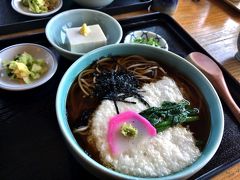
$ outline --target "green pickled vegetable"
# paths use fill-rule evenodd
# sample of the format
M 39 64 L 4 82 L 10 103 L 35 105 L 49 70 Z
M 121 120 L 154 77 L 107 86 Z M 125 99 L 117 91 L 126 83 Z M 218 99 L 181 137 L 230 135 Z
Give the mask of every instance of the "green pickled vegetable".
M 137 43 L 151 45 L 152 46 L 159 47 L 160 45 L 159 41 L 152 37 L 148 38 L 139 37 L 135 39 L 134 38 L 134 43 Z
M 34 13 L 43 13 L 47 12 L 55 7 L 58 1 L 59 0 L 21 0 L 22 5 L 29 8 L 29 12 L 30 11 Z
M 28 84 L 32 82 L 34 80 L 38 79 L 46 72 L 48 68 L 46 63 L 44 60 L 40 59 L 34 59 L 31 55 L 26 52 L 23 53 L 18 55 L 12 60 L 10 61 L 5 61 L 3 62 L 3 66 L 6 70 L 8 75 L 11 79 L 19 80 L 23 80 L 24 82 Z

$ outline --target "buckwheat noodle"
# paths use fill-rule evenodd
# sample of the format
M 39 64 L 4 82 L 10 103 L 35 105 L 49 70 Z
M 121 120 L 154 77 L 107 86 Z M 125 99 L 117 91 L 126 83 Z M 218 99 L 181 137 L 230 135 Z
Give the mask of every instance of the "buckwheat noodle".
M 166 73 L 165 71 L 156 61 L 152 61 L 145 58 L 141 56 L 135 55 L 130 55 L 132 56 L 118 57 L 111 57 L 101 58 L 101 59 L 97 61 L 96 65 L 93 66 L 81 72 L 78 77 L 78 84 L 81 89 L 86 96 L 90 96 L 91 92 L 94 87 L 95 79 L 94 73 L 98 72 L 99 73 L 107 69 L 117 71 L 120 69 L 124 69 L 131 73 L 138 79 L 140 83 L 149 83 L 162 77 L 167 74 Z

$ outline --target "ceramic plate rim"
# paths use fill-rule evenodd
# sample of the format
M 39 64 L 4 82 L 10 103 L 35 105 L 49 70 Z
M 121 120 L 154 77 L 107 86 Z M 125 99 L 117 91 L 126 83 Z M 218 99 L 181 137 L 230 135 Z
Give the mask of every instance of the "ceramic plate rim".
M 61 8 L 63 4 L 63 2 L 64 1 L 60 0 L 59 1 L 58 7 L 57 5 L 56 8 L 51 11 L 44 13 L 36 14 L 38 13 L 33 13 L 28 10 L 23 10 L 28 8 L 23 7 L 20 3 L 21 0 L 12 0 L 11 3 L 12 8 L 17 12 L 23 15 L 34 17 L 41 17 L 48 16 L 55 13 L 56 12 L 61 9 Z
M 134 30 L 136 31 L 132 31 L 127 34 L 124 38 L 124 41 L 122 42 L 127 43 L 134 43 L 132 42 L 129 40 L 128 40 L 130 35 L 132 34 L 139 33 L 149 33 L 151 35 L 155 35 L 165 43 L 166 48 L 158 47 L 159 48 L 164 49 L 162 50 L 166 50 L 168 51 L 169 49 L 167 41 L 159 34 L 155 32 L 146 30 Z
M 19 46 L 35 46 L 42 49 L 42 50 L 47 52 L 51 57 L 52 64 L 51 68 L 49 68 L 48 72 L 44 75 L 46 76 L 37 80 L 35 80 L 39 82 L 37 82 L 32 84 L 24 84 L 20 86 L 17 85 L 13 87 L 11 86 L 1 84 L 1 81 L 0 84 L 0 89 L 3 89 L 13 91 L 20 91 L 32 89 L 42 85 L 52 78 L 52 77 L 55 73 L 57 71 L 58 63 L 57 58 L 51 50 L 46 47 L 43 46 L 39 44 L 31 43 L 21 43 L 17 44 L 11 45 L 7 47 L 0 50 L 0 54 L 5 51 L 11 48 L 13 48 Z M 0 63 L 2 62 L 1 60 Z M 0 78 L 1 80 L 1 75 Z

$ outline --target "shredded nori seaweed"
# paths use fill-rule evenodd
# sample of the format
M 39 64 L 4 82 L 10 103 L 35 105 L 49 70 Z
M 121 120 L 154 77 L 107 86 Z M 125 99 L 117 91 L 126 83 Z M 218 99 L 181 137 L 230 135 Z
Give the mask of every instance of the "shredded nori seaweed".
M 121 69 L 117 71 L 105 69 L 105 70 L 100 73 L 95 73 L 94 75 L 96 78 L 95 87 L 93 93 L 93 95 L 101 100 L 107 99 L 113 101 L 116 109 L 116 111 L 119 115 L 119 111 L 116 102 L 119 101 L 129 103 L 137 103 L 124 100 L 129 97 L 134 97 L 138 99 L 145 105 L 149 107 L 151 107 L 149 105 L 143 98 L 139 93 L 139 88 L 140 88 L 138 80 L 137 80 L 133 74 L 123 69 Z

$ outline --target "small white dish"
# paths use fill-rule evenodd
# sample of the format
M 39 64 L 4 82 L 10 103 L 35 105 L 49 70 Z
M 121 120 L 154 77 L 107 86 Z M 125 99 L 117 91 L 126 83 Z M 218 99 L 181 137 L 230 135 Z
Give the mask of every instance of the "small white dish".
M 53 76 L 57 69 L 58 63 L 58 62 L 54 54 L 47 48 L 43 46 L 37 44 L 29 43 L 21 43 L 23 44 L 18 44 L 7 47 L 4 49 L 0 51 L 0 88 L 7 90 L 15 91 L 19 91 L 31 89 L 39 86 L 46 82 Z M 48 71 L 39 78 L 39 79 L 35 80 L 29 84 L 21 83 L 20 83 L 16 80 L 10 79 L 10 78 L 7 74 L 6 70 L 3 66 L 3 62 L 6 61 L 12 60 L 18 54 L 24 53 L 22 52 L 26 52 L 30 54 L 35 58 L 37 59 L 41 59 L 45 60 L 45 61 L 48 66 Z
M 55 8 L 52 10 L 45 13 L 34 13 L 30 11 L 29 10 L 28 8 L 22 5 L 21 0 L 12 0 L 11 3 L 13 9 L 17 12 L 24 15 L 28 16 L 37 17 L 41 17 L 48 16 L 55 13 L 56 12 L 62 7 L 63 3 L 63 1 L 62 0 L 58 0 L 58 2 Z
M 148 39 L 153 38 L 154 40 L 155 41 L 159 43 L 159 46 L 154 46 L 156 47 L 163 48 L 161 49 L 168 50 L 168 45 L 165 39 L 160 36 L 159 34 L 149 31 L 134 31 L 130 33 L 125 37 L 124 42 L 125 43 L 139 43 L 134 41 L 139 38 L 143 38 Z M 153 46 L 155 45 L 150 45 Z M 143 44 L 142 42 L 141 44 Z

